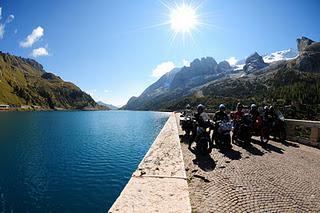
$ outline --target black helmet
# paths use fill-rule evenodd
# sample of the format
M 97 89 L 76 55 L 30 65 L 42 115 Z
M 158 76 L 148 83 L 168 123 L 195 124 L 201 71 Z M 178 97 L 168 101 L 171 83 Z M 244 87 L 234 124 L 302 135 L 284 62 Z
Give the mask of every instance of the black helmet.
M 237 107 L 235 108 L 239 109 L 243 109 L 243 107 L 242 103 L 238 102 L 237 105 Z
M 186 106 L 186 109 L 190 109 L 191 107 L 188 103 Z
M 204 111 L 205 107 L 204 105 L 200 104 L 197 106 L 197 111 L 199 112 L 200 111 Z

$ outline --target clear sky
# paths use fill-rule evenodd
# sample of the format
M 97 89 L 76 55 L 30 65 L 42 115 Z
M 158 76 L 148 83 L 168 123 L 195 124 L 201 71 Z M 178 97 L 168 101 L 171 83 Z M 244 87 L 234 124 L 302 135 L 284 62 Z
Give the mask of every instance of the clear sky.
M 256 51 L 261 54 L 268 53 L 289 48 L 296 48 L 296 38 L 306 36 L 314 40 L 320 40 L 320 0 L 228 0 L 197 0 L 189 1 L 185 0 L 186 4 L 197 6 L 202 2 L 196 13 L 199 21 L 206 24 L 197 26 L 195 30 L 191 30 L 193 39 L 187 35 L 183 42 L 182 35 L 178 34 L 176 38 L 172 40 L 174 31 L 170 25 L 160 25 L 169 21 L 170 13 L 166 5 L 175 9 L 175 4 L 180 5 L 183 0 L 90 0 L 0 0 L 1 13 L 0 28 L 0 50 L 16 55 L 34 58 L 44 65 L 45 69 L 58 75 L 67 81 L 71 81 L 92 95 L 96 100 L 100 100 L 117 105 L 122 105 L 133 95 L 137 96 L 149 85 L 157 80 L 157 71 L 168 67 L 181 66 L 197 57 L 212 56 L 218 61 L 234 57 L 241 59 Z

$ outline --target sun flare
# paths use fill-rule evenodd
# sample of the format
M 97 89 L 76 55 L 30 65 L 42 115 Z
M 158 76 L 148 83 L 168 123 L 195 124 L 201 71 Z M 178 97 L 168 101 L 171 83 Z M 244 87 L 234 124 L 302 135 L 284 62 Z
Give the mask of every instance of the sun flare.
M 172 30 L 174 30 L 176 34 L 177 33 L 184 33 L 189 32 L 199 24 L 198 17 L 196 13 L 196 9 L 190 5 L 188 5 L 184 3 L 185 4 L 180 5 L 175 8 L 171 9 L 170 14 L 170 22 Z

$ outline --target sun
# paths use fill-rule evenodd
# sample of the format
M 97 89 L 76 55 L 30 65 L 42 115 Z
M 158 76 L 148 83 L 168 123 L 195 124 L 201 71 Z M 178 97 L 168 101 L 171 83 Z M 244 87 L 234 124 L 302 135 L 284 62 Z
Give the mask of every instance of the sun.
M 188 32 L 190 33 L 192 29 L 194 29 L 199 23 L 196 8 L 195 8 L 190 5 L 184 3 L 181 5 L 179 5 L 174 8 L 173 7 L 170 11 L 170 20 L 169 22 L 171 26 L 171 29 L 175 31 L 175 33 L 184 33 Z

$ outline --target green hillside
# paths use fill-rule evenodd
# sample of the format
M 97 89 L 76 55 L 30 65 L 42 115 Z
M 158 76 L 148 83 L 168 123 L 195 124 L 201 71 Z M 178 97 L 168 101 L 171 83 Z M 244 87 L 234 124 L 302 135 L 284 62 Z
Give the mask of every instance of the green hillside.
M 72 83 L 63 81 L 61 78 L 51 73 L 47 73 L 43 68 L 41 64 L 37 63 L 35 60 L 23 58 L 0 52 L 0 104 L 8 104 L 14 106 L 20 106 L 24 105 L 33 106 L 38 106 L 45 109 L 80 109 L 93 108 L 97 107 L 96 102 L 87 94 L 78 87 Z

